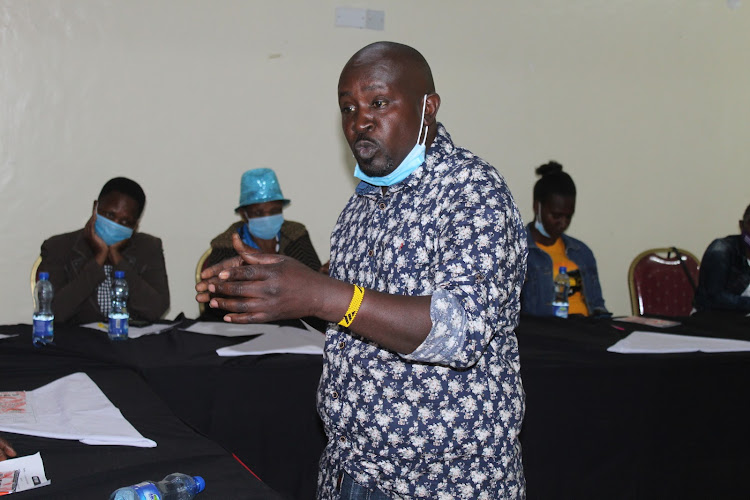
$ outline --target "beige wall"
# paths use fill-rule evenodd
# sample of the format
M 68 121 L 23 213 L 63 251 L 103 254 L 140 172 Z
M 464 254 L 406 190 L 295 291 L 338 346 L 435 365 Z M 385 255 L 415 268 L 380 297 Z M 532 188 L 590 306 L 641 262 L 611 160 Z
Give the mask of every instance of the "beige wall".
M 402 41 L 420 49 L 431 64 L 443 104 L 439 115 L 457 142 L 489 160 L 506 177 L 525 218 L 530 218 L 534 166 L 553 158 L 563 163 L 579 185 L 578 210 L 569 233 L 586 241 L 597 255 L 605 298 L 615 314 L 629 313 L 626 274 L 631 257 L 649 246 L 678 245 L 700 255 L 712 238 L 737 231 L 736 222 L 750 199 L 750 148 L 748 142 L 750 107 L 750 4 L 731 10 L 725 0 L 415 1 L 334 2 L 330 1 L 122 0 L 0 0 L 0 246 L 2 281 L 0 323 L 29 322 L 32 309 L 28 286 L 29 268 L 46 236 L 83 227 L 101 185 L 116 174 L 132 177 L 143 185 L 149 200 L 140 229 L 163 238 L 173 301 L 168 317 L 198 314 L 192 291 L 195 262 L 212 237 L 233 221 L 241 172 L 265 165 L 277 170 L 286 196 L 294 201 L 284 215 L 307 224 L 321 258 L 327 257 L 329 231 L 353 187 L 352 162 L 340 131 L 335 89 L 340 68 L 357 48 L 380 39 Z M 385 32 L 333 27 L 335 6 L 354 6 L 385 10 Z

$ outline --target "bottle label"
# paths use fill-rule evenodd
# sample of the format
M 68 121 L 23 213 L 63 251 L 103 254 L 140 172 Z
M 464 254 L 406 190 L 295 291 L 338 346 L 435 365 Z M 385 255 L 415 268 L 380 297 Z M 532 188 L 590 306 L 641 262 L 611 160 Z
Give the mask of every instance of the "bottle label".
M 111 314 L 109 318 L 109 325 L 108 330 L 110 337 L 128 337 L 128 320 L 129 318 L 127 314 Z
M 568 318 L 568 303 L 553 302 L 552 307 L 553 305 L 553 312 L 554 316 L 562 318 Z
M 132 486 L 134 492 L 138 494 L 138 500 L 161 500 L 160 492 L 154 484 L 150 482 L 143 482 Z
M 33 337 L 53 337 L 54 331 L 53 321 L 50 319 L 33 319 Z

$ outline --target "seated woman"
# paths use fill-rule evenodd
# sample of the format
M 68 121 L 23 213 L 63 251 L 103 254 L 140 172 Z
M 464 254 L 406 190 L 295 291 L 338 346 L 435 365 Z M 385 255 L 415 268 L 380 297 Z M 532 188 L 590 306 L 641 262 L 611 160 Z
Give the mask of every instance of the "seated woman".
M 533 198 L 535 221 L 527 225 L 528 256 L 526 277 L 521 297 L 521 312 L 530 315 L 553 316 L 554 280 L 561 265 L 567 267 L 571 283 L 569 301 L 569 315 L 600 316 L 611 314 L 606 309 L 600 286 L 595 258 L 592 252 L 584 243 L 565 234 L 575 211 L 576 189 L 572 178 L 562 170 L 562 165 L 553 161 L 537 168 L 536 173 L 542 177 L 534 185 Z
M 698 311 L 709 310 L 728 310 L 746 312 L 750 312 L 750 204 L 744 212 L 742 220 L 739 221 L 741 235 L 733 235 L 714 240 L 705 251 L 700 266 L 699 281 L 694 301 L 694 306 Z
M 245 244 L 263 253 L 278 254 L 294 258 L 317 272 L 321 269 L 321 263 L 312 243 L 308 232 L 303 224 L 297 222 L 285 220 L 283 214 L 283 208 L 289 204 L 290 200 L 284 198 L 275 172 L 268 168 L 259 168 L 246 171 L 242 176 L 241 181 L 239 205 L 235 210 L 242 220 L 235 222 L 222 233 L 213 239 L 210 244 L 212 251 L 203 267 L 208 267 L 229 258 L 237 255 L 232 243 L 232 235 L 237 232 Z M 226 311 L 206 309 L 203 316 L 206 319 L 221 319 Z

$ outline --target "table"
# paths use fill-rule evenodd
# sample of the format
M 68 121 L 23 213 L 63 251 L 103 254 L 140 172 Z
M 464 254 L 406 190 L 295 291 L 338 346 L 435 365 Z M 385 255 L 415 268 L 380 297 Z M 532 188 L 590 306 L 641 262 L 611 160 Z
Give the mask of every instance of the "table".
M 173 471 L 204 476 L 206 487 L 200 499 L 282 499 L 280 495 L 264 484 L 232 457 L 226 449 L 192 429 L 174 415 L 167 405 L 136 372 L 117 363 L 103 362 L 95 356 L 78 356 L 63 347 L 54 346 L 38 350 L 31 346 L 29 324 L 0 328 L 0 333 L 24 332 L 20 337 L 0 340 L 0 391 L 15 390 L 32 390 L 71 373 L 85 371 L 134 427 L 143 435 L 157 442 L 157 448 L 141 448 L 122 446 L 89 446 L 76 441 L 51 439 L 8 433 L 3 433 L 22 457 L 41 451 L 47 477 L 53 481 L 51 485 L 17 494 L 19 499 L 34 498 L 106 499 L 116 488 L 150 479 L 159 480 Z M 66 346 L 67 332 L 63 332 L 59 344 Z M 104 334 L 104 345 L 116 350 L 120 346 L 110 346 Z
M 645 326 L 585 318 L 560 319 L 523 317 L 518 328 L 523 381 L 527 396 L 527 410 L 521 438 L 529 499 L 592 498 L 748 498 L 747 472 L 750 468 L 750 353 L 635 355 L 610 354 L 605 349 L 633 330 L 649 330 Z M 218 358 L 214 350 L 247 338 L 226 338 L 172 331 L 112 345 L 103 334 L 80 328 L 58 328 L 55 346 L 43 355 L 74 366 L 104 365 L 136 372 L 160 401 L 185 422 L 233 452 L 275 490 L 292 499 L 314 498 L 318 459 L 326 441 L 315 410 L 315 393 L 322 366 L 321 356 L 276 355 Z M 685 319 L 685 325 L 660 331 L 750 340 L 750 318 L 700 317 Z M 0 354 L 6 343 L 30 345 L 29 334 L 23 338 L 0 341 Z M 31 330 L 29 325 L 0 328 L 0 333 Z M 158 479 L 154 473 L 139 470 L 136 480 L 148 477 Z
M 638 325 L 585 318 L 568 320 L 523 317 L 518 329 L 523 381 L 527 396 L 527 410 L 521 437 L 529 499 L 564 498 L 723 498 L 748 498 L 747 472 L 750 468 L 750 353 L 640 355 L 608 353 L 605 349 L 634 330 L 656 330 Z M 660 331 L 722 337 L 750 339 L 750 318 L 699 317 L 684 319 L 684 325 Z

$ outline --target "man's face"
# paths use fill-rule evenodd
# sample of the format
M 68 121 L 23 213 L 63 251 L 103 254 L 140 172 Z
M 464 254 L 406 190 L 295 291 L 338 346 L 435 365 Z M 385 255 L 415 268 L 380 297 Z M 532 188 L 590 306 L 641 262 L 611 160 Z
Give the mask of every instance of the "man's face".
M 139 217 L 137 201 L 127 195 L 117 192 L 110 192 L 100 198 L 97 204 L 97 213 L 102 216 L 112 221 L 132 229 L 136 227 Z
M 570 224 L 575 210 L 575 198 L 570 196 L 555 195 L 548 196 L 547 202 L 541 204 L 541 221 L 545 229 L 555 241 L 566 231 Z M 539 206 L 537 204 L 537 212 Z
M 340 77 L 338 90 L 343 132 L 361 170 L 369 176 L 383 176 L 392 172 L 403 160 L 416 144 L 421 124 L 421 98 L 409 83 L 408 75 L 393 62 L 385 58 L 373 63 L 349 64 L 344 69 Z

